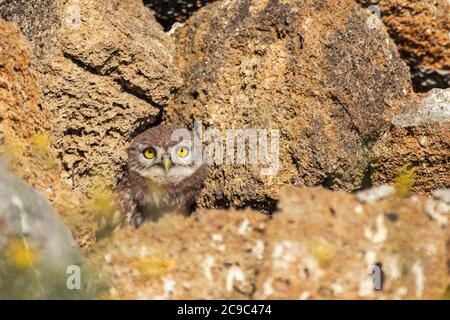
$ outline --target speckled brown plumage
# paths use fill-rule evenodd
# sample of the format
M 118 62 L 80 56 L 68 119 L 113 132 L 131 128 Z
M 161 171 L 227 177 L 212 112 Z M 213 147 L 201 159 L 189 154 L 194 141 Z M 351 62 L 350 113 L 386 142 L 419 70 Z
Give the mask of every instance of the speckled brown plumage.
M 171 212 L 175 212 L 183 214 L 189 214 L 196 198 L 202 187 L 206 174 L 207 169 L 206 165 L 193 163 L 177 163 L 172 150 L 180 145 L 180 141 L 174 141 L 170 138 L 174 130 L 179 129 L 179 127 L 168 125 L 161 125 L 146 131 L 134 139 L 129 148 L 127 166 L 123 177 L 118 186 L 118 190 L 121 207 L 127 221 L 133 226 L 138 227 L 147 220 L 157 221 L 162 215 Z M 147 147 L 153 147 L 158 150 L 154 160 L 150 161 L 141 156 Z M 173 166 L 167 171 L 163 171 L 160 159 L 165 156 L 172 157 L 171 161 Z

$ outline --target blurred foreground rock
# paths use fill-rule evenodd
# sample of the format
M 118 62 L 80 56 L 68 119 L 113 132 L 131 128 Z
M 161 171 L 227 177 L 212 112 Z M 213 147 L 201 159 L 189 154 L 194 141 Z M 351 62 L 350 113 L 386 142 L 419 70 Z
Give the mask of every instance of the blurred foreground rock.
M 225 136 L 226 129 L 279 129 L 280 158 L 279 169 L 274 175 L 261 175 L 261 169 L 275 165 L 278 157 L 271 158 L 270 149 L 262 152 L 261 156 L 269 158 L 267 164 L 251 166 L 226 164 L 212 171 L 199 203 L 202 207 L 251 206 L 269 211 L 282 186 L 288 184 L 303 186 L 321 186 L 351 190 L 361 187 L 368 164 L 368 148 L 389 125 L 389 120 L 397 103 L 406 97 L 411 90 L 408 69 L 401 60 L 394 44 L 384 30 L 370 29 L 368 23 L 369 14 L 352 1 L 299 1 L 227 0 L 211 4 L 197 12 L 175 34 L 178 47 L 176 61 L 184 75 L 185 83 L 167 109 L 166 122 L 191 124 L 194 119 L 202 121 L 204 128 L 218 129 Z
M 110 284 L 108 298 L 133 299 L 251 299 L 441 299 L 449 283 L 446 245 L 449 234 L 445 223 L 450 213 L 448 200 L 449 190 L 438 190 L 432 198 L 417 196 L 406 198 L 397 197 L 393 187 L 381 186 L 356 195 L 349 194 L 342 191 L 334 192 L 319 188 L 303 189 L 292 187 L 283 190 L 278 210 L 271 219 L 259 213 L 250 211 L 202 210 L 190 218 L 169 215 L 156 223 L 148 223 L 138 230 L 128 229 L 118 231 L 100 255 L 103 279 Z M 374 270 L 381 271 L 381 290 L 375 290 Z
M 421 1 L 401 0 L 357 0 L 367 7 L 376 5 L 371 11 L 375 13 L 378 11 L 382 20 L 387 27 L 390 35 L 397 45 L 402 58 L 406 61 L 411 68 L 414 89 L 419 92 L 424 92 L 434 88 L 446 88 L 450 87 L 450 37 L 449 33 L 450 29 L 450 4 L 448 0 Z
M 397 181 L 402 179 L 401 174 L 409 171 L 411 190 L 419 192 L 430 192 L 435 189 L 444 188 L 450 188 L 450 89 L 443 90 L 439 89 L 434 89 L 427 94 L 419 95 L 401 107 L 401 112 L 392 119 L 392 128 L 374 145 L 373 152 L 374 163 L 372 168 L 373 172 L 372 178 L 374 183 L 377 184 Z
M 13 172 L 35 188 L 51 201 L 54 207 L 74 233 L 80 246 L 87 251 L 91 250 L 95 239 L 95 225 L 93 220 L 86 210 L 86 198 L 62 181 L 62 168 L 53 148 L 51 137 L 48 132 L 51 125 L 51 116 L 49 111 L 41 105 L 41 95 L 34 72 L 31 67 L 31 52 L 22 37 L 18 28 L 0 19 L 0 33 L 2 37 L 0 44 L 0 156 L 8 161 L 8 166 Z
M 62 224 L 46 199 L 11 174 L 4 166 L 0 164 L 0 299 L 86 299 L 94 297 L 90 282 L 90 276 L 84 260 L 79 251 L 76 242 L 67 228 Z M 81 275 L 78 279 L 68 277 L 77 274 Z
M 114 185 L 126 155 L 125 148 L 134 135 L 155 122 L 162 106 L 166 105 L 172 93 L 179 85 L 181 81 L 176 68 L 172 66 L 173 43 L 154 19 L 150 11 L 138 0 L 65 1 L 59 0 L 44 0 L 32 1 L 21 0 L 1 2 L 0 7 L 0 16 L 17 24 L 32 46 L 34 57 L 33 61 L 44 97 L 42 107 L 52 113 L 51 126 L 55 145 L 64 166 L 66 180 L 79 190 L 86 191 L 92 184 L 90 176 L 104 176 L 107 184 Z

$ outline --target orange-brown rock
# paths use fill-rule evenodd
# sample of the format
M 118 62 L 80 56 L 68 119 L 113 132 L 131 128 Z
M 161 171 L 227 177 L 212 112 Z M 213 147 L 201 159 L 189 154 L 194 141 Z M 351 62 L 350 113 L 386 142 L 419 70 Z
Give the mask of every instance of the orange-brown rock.
M 90 214 L 85 210 L 86 199 L 63 182 L 61 176 L 62 168 L 56 157 L 48 131 L 51 125 L 51 115 L 40 103 L 42 99 L 36 78 L 31 66 L 31 57 L 30 48 L 22 37 L 18 28 L 0 19 L 0 34 L 2 34 L 2 41 L 0 45 L 0 154 L 8 163 L 11 170 L 51 200 L 56 210 L 63 216 L 64 220 L 73 231 L 82 249 L 90 250 L 95 241 L 95 225 Z
M 271 176 L 260 175 L 260 166 L 224 165 L 212 170 L 199 204 L 204 207 L 243 206 L 249 205 L 270 211 L 270 206 L 277 197 L 281 186 L 288 184 L 312 186 L 321 185 L 331 188 L 355 189 L 361 187 L 368 164 L 368 147 L 389 125 L 389 120 L 397 102 L 406 97 L 411 90 L 408 69 L 401 60 L 394 44 L 383 29 L 371 29 L 368 23 L 370 14 L 351 1 L 312 1 L 308 0 L 282 1 L 247 0 L 243 1 L 228 0 L 210 4 L 196 13 L 174 34 L 178 45 L 176 61 L 183 73 L 185 83 L 167 109 L 164 119 L 168 122 L 191 124 L 194 119 L 202 122 L 205 128 L 219 129 L 223 134 L 228 129 L 278 129 L 280 134 L 280 170 Z
M 441 190 L 432 197 L 416 196 L 408 198 L 397 197 L 394 187 L 380 186 L 354 195 L 340 191 L 334 192 L 320 188 L 302 188 L 290 187 L 283 190 L 278 210 L 271 218 L 253 211 L 218 210 L 202 210 L 191 217 L 168 216 L 159 221 L 146 224 L 140 229 L 126 229 L 117 231 L 110 242 L 106 242 L 99 256 L 103 279 L 109 286 L 109 292 L 102 297 L 128 299 L 297 299 L 441 299 L 449 282 L 447 263 L 448 217 L 450 213 L 449 190 Z M 380 275 L 379 282 L 375 282 L 374 271 Z
M 427 94 L 419 95 L 401 107 L 401 112 L 393 118 L 391 130 L 385 134 L 373 147 L 372 179 L 375 184 L 396 182 L 401 183 L 406 183 L 412 191 L 428 193 L 435 189 L 444 188 L 450 188 L 450 90 L 434 89 Z
M 181 81 L 176 68 L 172 64 L 173 43 L 154 19 L 149 9 L 144 7 L 140 0 L 115 1 L 73 1 L 51 0 L 27 1 L 3 1 L 0 5 L 0 16 L 17 24 L 32 46 L 33 62 L 43 94 L 42 107 L 51 112 L 51 132 L 55 146 L 64 168 L 64 178 L 77 189 L 87 193 L 93 185 L 91 178 L 100 176 L 104 178 L 106 184 L 114 185 L 127 155 L 125 150 L 129 141 L 138 133 L 156 121 L 161 107 L 165 105 Z
M 381 0 L 377 1 L 367 0 L 357 0 L 366 6 L 374 5 L 378 6 L 378 10 L 382 20 L 387 27 L 390 35 L 397 45 L 402 58 L 406 61 L 411 68 L 414 87 L 416 91 L 427 91 L 433 88 L 448 88 L 450 85 L 450 37 L 449 33 L 450 29 L 450 4 L 447 0 L 427 1 L 393 0 Z
M 104 262 L 103 275 L 110 285 L 109 298 L 130 299 L 244 299 L 252 296 L 257 275 L 257 267 L 263 256 L 265 246 L 262 234 L 269 217 L 259 213 L 248 211 L 209 211 L 196 213 L 193 217 L 169 216 L 162 219 L 157 223 L 148 223 L 138 230 L 130 228 L 120 231 L 114 236 L 111 245 L 99 253 Z

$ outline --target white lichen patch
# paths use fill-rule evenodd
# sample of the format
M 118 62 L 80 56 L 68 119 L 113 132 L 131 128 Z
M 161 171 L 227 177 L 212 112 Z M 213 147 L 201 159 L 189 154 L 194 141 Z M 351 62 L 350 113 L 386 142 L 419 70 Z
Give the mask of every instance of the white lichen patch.
M 365 237 L 375 244 L 380 244 L 384 242 L 387 238 L 388 234 L 388 231 L 384 223 L 384 218 L 383 214 L 379 214 L 376 219 L 376 227 L 374 231 L 371 227 L 367 227 L 364 229 L 364 233 Z
M 344 292 L 344 290 L 342 286 L 339 282 L 335 282 L 330 285 L 330 289 L 334 297 Z
M 282 270 L 287 270 L 290 264 L 295 260 L 298 255 L 298 250 L 292 241 L 286 240 L 276 244 L 273 250 L 272 257 L 272 263 L 275 270 L 281 269 Z
M 356 197 L 360 202 L 365 203 L 373 204 L 394 194 L 396 189 L 392 186 L 388 185 L 379 185 L 381 186 L 373 187 L 373 188 L 356 193 Z
M 364 207 L 361 205 L 357 205 L 355 208 L 355 213 L 359 215 L 359 214 L 363 214 L 364 212 Z
M 416 288 L 415 293 L 417 299 L 421 298 L 423 294 L 425 283 L 425 277 L 423 267 L 421 262 L 420 261 L 416 261 L 412 267 L 412 272 L 415 278 L 415 284 Z
M 204 275 L 208 281 L 212 282 L 213 281 L 212 270 L 213 266 L 214 268 L 215 261 L 214 257 L 207 255 L 209 256 L 206 256 L 202 264 L 203 272 Z
M 266 299 L 274 293 L 274 291 L 272 283 L 273 282 L 272 278 L 267 278 L 264 282 L 262 288 L 262 299 Z
M 386 274 L 390 280 L 395 280 L 400 278 L 401 276 L 401 270 L 398 256 L 396 255 L 391 255 L 386 257 L 385 262 L 385 268 Z
M 397 289 L 394 294 L 394 300 L 401 300 L 405 297 L 406 297 L 408 293 L 408 289 L 405 287 L 404 286 L 397 288 Z
M 442 202 L 432 200 L 428 200 L 425 205 L 425 211 L 433 220 L 437 222 L 439 226 L 443 227 L 447 227 L 448 225 L 448 215 L 447 217 L 448 212 L 447 207 L 449 207 L 448 205 Z
M 243 286 L 245 283 L 246 278 L 244 273 L 241 268 L 235 265 L 233 265 L 229 270 L 227 275 L 226 278 L 226 289 L 229 293 L 233 290 L 235 281 L 239 281 Z
M 432 193 L 433 198 L 439 201 L 441 201 L 447 204 L 450 204 L 450 189 L 437 189 L 439 190 L 434 190 Z
M 244 235 L 251 231 L 252 229 L 249 220 L 247 218 L 243 220 L 243 221 L 239 227 L 237 233 L 240 235 Z
M 299 297 L 299 300 L 308 300 L 310 296 L 311 295 L 309 291 L 305 291 L 301 293 Z
M 414 126 L 431 123 L 442 123 L 448 121 L 450 118 L 450 90 L 434 89 L 429 92 L 428 97 L 423 100 L 418 108 L 407 108 L 407 111 L 402 114 L 393 117 L 392 123 L 397 126 L 404 127 Z
M 258 260 L 262 260 L 264 256 L 265 248 L 265 244 L 263 240 L 257 240 L 255 245 L 252 249 L 252 253 L 256 256 Z

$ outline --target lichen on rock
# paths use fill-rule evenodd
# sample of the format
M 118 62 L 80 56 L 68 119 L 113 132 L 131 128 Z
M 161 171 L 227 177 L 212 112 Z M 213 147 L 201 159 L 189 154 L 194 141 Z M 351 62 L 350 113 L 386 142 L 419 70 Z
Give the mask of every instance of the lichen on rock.
M 280 188 L 288 184 L 303 186 L 321 186 L 353 190 L 361 187 L 368 167 L 368 155 L 371 145 L 389 126 L 389 121 L 398 104 L 412 91 L 406 66 L 401 60 L 394 44 L 383 29 L 372 29 L 368 27 L 369 14 L 351 1 L 238 1 L 228 0 L 211 4 L 199 11 L 175 33 L 177 48 L 176 62 L 185 77 L 185 84 L 177 93 L 165 112 L 165 121 L 191 125 L 194 120 L 201 121 L 204 126 L 224 132 L 228 129 L 278 129 L 280 133 L 280 171 L 269 177 L 259 175 L 259 169 L 230 164 L 218 167 L 210 175 L 199 203 L 203 207 L 244 206 L 263 207 L 277 199 Z
M 43 94 L 42 106 L 51 113 L 51 132 L 58 155 L 65 169 L 64 176 L 67 182 L 83 192 L 88 192 L 92 184 L 90 180 L 93 176 L 102 176 L 114 187 L 126 155 L 125 149 L 132 137 L 157 120 L 161 107 L 168 103 L 172 92 L 182 83 L 177 70 L 171 63 L 173 52 L 173 43 L 154 19 L 150 11 L 139 0 L 115 1 L 76 1 L 40 0 L 36 1 L 8 1 L 0 4 L 0 16 L 17 24 L 33 47 L 33 62 Z

